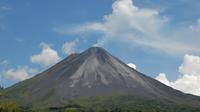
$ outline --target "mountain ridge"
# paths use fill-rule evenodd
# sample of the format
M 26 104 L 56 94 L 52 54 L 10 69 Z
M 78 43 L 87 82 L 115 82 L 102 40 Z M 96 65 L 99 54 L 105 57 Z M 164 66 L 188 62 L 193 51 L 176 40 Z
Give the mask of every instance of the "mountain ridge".
M 39 74 L 34 77 L 19 83 L 13 86 L 6 89 L 5 91 L 18 100 L 21 100 L 26 103 L 34 104 L 40 102 L 45 102 L 51 105 L 61 105 L 62 100 L 72 100 L 83 97 L 104 96 L 108 96 L 114 94 L 125 94 L 143 98 L 148 99 L 154 99 L 165 100 L 177 103 L 189 103 L 193 105 L 200 105 L 200 97 L 195 96 L 186 94 L 165 85 L 156 80 L 137 71 L 131 68 L 120 60 L 112 55 L 102 48 L 97 47 L 93 47 L 88 49 L 82 53 L 78 54 L 72 54 L 60 62 L 53 66 L 47 70 Z

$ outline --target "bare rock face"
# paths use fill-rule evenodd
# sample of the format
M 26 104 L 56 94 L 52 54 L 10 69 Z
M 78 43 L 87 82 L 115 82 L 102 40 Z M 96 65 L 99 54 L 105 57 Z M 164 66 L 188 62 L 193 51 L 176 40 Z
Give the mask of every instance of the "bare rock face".
M 49 102 L 47 103 L 58 105 L 62 103 L 62 101 L 68 100 L 72 100 L 78 98 L 94 96 L 103 96 L 115 94 L 124 94 L 131 95 L 147 99 L 157 99 L 166 100 L 174 102 L 185 102 L 200 105 L 200 98 L 195 96 L 185 94 L 179 91 L 173 89 L 135 70 L 131 68 L 115 57 L 114 57 L 102 48 L 97 47 L 93 47 L 80 54 L 73 54 L 69 56 L 65 59 L 44 72 L 39 74 L 32 78 L 19 83 L 11 87 L 6 89 L 6 92 L 27 103 Z

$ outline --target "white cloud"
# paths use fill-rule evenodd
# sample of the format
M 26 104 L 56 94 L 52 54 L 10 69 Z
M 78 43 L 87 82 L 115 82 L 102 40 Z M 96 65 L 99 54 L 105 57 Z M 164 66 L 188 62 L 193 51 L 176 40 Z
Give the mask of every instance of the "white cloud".
M 5 25 L 2 21 L 2 18 L 3 20 L 6 16 L 7 18 L 7 16 L 10 12 L 12 9 L 11 7 L 5 6 L 0 5 L 0 31 L 6 31 L 6 29 L 7 29 Z
M 132 0 L 117 0 L 113 3 L 112 8 L 113 10 L 111 14 L 105 16 L 101 22 L 89 22 L 85 24 L 68 28 L 64 27 L 58 28 L 54 31 L 61 33 L 69 34 L 70 33 L 74 34 L 89 33 L 87 34 L 96 33 L 100 33 L 103 35 L 98 41 L 95 45 L 98 46 L 104 46 L 109 43 L 115 42 L 124 43 L 128 46 L 139 46 L 143 48 L 148 49 L 164 52 L 170 54 L 183 54 L 188 53 L 199 52 L 200 50 L 197 36 L 188 29 L 189 28 L 184 26 L 178 27 L 171 27 L 169 23 L 169 18 L 160 15 L 158 10 L 154 9 L 140 8 L 134 5 Z M 196 40 L 192 45 L 191 40 Z
M 6 60 L 2 60 L 0 63 L 0 65 L 6 66 L 7 64 L 8 66 L 8 61 Z
M 184 56 L 184 60 L 183 64 L 179 67 L 179 72 L 183 74 L 183 75 L 179 77 L 179 78 L 174 81 L 170 81 L 166 78 L 165 74 L 158 75 L 156 78 L 156 79 L 165 84 L 174 88 L 182 91 L 186 93 L 194 94 L 195 95 L 199 95 L 200 97 L 200 57 L 198 56 L 188 55 L 188 54 Z
M 75 48 L 77 43 L 77 40 L 76 40 L 69 42 L 65 42 L 62 47 L 63 52 L 68 55 L 70 55 L 70 54 L 75 52 Z
M 196 25 L 191 25 L 190 27 L 193 31 L 198 32 L 200 32 L 200 19 L 198 19 Z
M 165 73 L 160 73 L 155 79 L 161 82 L 166 85 L 170 86 L 170 83 L 168 79 L 167 78 Z
M 40 64 L 41 65 L 45 67 L 48 67 L 56 63 L 61 59 L 58 54 L 56 50 L 55 52 L 54 48 L 53 50 L 50 45 L 45 43 L 41 43 L 42 51 L 40 54 L 38 54 L 31 56 L 30 61 L 31 59 L 31 62 Z
M 127 65 L 132 68 L 135 69 L 136 69 L 136 65 L 132 63 L 128 63 Z
M 3 77 L 6 79 L 12 80 L 18 82 L 18 81 L 22 81 L 31 77 L 37 73 L 38 73 L 38 70 L 36 69 L 31 68 L 27 67 L 19 67 L 16 69 L 9 69 L 3 72 Z
M 7 6 L 0 6 L 0 11 L 8 11 L 12 10 L 12 8 Z
M 191 75 L 200 76 L 200 57 L 199 56 L 195 56 L 186 54 L 184 57 L 184 62 L 183 63 L 179 68 L 179 72 L 183 74 L 187 74 Z

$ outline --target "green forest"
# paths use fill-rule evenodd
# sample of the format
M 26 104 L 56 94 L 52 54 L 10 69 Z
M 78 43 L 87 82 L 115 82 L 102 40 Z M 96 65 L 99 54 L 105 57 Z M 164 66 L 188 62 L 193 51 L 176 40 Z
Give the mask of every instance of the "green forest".
M 165 102 L 154 100 L 146 100 L 137 98 L 130 96 L 119 96 L 99 97 L 101 96 L 96 97 L 84 98 L 80 98 L 76 100 L 70 101 L 66 101 L 64 105 L 60 107 L 49 107 L 47 106 L 48 104 L 30 105 L 18 105 L 21 104 L 13 100 L 5 98 L 4 94 L 4 99 L 1 93 L 0 108 L 0 112 L 200 112 L 200 108 L 188 105 L 171 103 L 169 102 Z

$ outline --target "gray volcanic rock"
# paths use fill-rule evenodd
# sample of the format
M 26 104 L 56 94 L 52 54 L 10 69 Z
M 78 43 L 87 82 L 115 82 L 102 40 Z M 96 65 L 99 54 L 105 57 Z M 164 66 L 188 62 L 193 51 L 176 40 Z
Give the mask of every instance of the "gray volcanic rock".
M 53 105 L 60 105 L 63 101 L 76 99 L 77 98 L 95 96 L 105 96 L 115 94 L 125 94 L 143 98 L 148 99 L 156 99 L 165 100 L 178 103 L 189 103 L 197 105 L 200 105 L 200 98 L 196 96 L 190 95 L 185 94 L 179 91 L 173 89 L 135 70 L 131 68 L 115 57 L 114 57 L 102 48 L 97 47 L 93 47 L 80 54 L 73 54 L 69 56 L 65 59 L 44 72 L 39 74 L 32 78 L 19 83 L 11 87 L 6 89 L 6 92 L 9 93 L 17 99 L 27 103 L 37 103 L 41 102 L 46 103 Z

